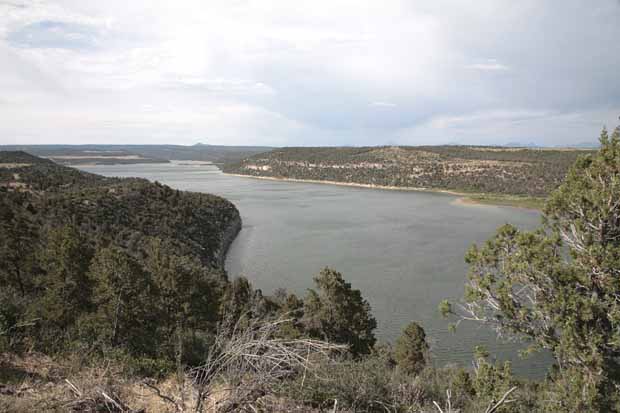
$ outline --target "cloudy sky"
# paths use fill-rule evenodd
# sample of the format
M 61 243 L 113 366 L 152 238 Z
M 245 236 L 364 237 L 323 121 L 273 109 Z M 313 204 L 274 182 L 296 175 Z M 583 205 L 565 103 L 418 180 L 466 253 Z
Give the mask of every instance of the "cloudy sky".
M 595 140 L 602 126 L 616 127 L 620 113 L 620 0 L 463 0 L 353 1 L 131 0 L 0 0 L 0 144 L 71 143 L 148 143 L 264 145 L 362 145 L 468 143 L 473 144 L 500 144 L 511 142 L 563 145 Z

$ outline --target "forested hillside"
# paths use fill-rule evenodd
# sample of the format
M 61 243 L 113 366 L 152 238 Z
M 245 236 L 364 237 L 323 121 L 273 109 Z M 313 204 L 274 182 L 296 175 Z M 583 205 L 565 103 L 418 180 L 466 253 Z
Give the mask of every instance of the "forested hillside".
M 18 214 L 12 221 L 21 218 L 26 226 L 50 227 L 72 225 L 88 236 L 91 242 L 101 245 L 113 244 L 136 253 L 146 237 L 157 237 L 171 244 L 171 248 L 185 255 L 190 254 L 209 267 L 217 267 L 222 245 L 226 243 L 225 236 L 229 228 L 239 229 L 239 214 L 234 205 L 222 198 L 207 194 L 182 192 L 157 183 L 150 183 L 146 180 L 133 178 L 129 179 L 108 178 L 57 165 L 53 162 L 32 156 L 22 152 L 0 152 L 0 189 L 2 193 L 3 211 L 19 212 L 17 206 L 27 205 L 23 216 Z
M 0 347 L 37 349 L 49 353 L 74 346 L 98 344 L 121 348 L 136 357 L 170 360 L 174 353 L 173 333 L 181 335 L 183 340 L 212 329 L 219 316 L 219 308 L 228 287 L 228 281 L 222 266 L 225 251 L 241 226 L 239 213 L 234 205 L 222 198 L 206 194 L 183 192 L 141 179 L 115 179 L 86 173 L 20 152 L 0 152 L 0 307 Z
M 240 162 L 225 164 L 224 172 L 256 176 L 341 182 L 392 187 L 406 187 L 450 190 L 468 192 L 519 195 L 537 197 L 546 196 L 561 183 L 569 168 L 580 155 L 588 154 L 593 151 L 574 150 L 460 146 L 429 146 L 413 147 L 392 146 L 388 147 L 353 147 L 288 148 L 280 149 L 247 158 Z

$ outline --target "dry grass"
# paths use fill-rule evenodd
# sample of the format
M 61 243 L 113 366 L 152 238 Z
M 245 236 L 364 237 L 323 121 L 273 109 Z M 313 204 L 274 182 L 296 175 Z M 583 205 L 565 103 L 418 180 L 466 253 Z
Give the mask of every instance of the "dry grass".
M 110 363 L 93 366 L 82 367 L 78 359 L 67 359 L 60 362 L 40 354 L 32 353 L 21 357 L 7 354 L 0 355 L 0 412 L 7 413 L 52 412 L 84 412 L 163 413 L 194 412 L 198 393 L 191 380 L 185 380 L 181 388 L 175 376 L 157 382 L 153 380 L 126 377 L 117 366 Z M 291 412 L 308 413 L 317 411 L 295 401 L 266 395 L 255 401 L 264 411 L 275 412 Z M 225 380 L 213 385 L 209 396 L 202 404 L 200 412 L 219 412 L 235 392 L 231 391 Z
M 59 362 L 38 353 L 30 353 L 23 356 L 4 354 L 0 355 L 0 411 L 20 413 L 33 412 L 93 412 L 98 411 L 121 412 L 164 412 L 173 411 L 158 397 L 137 379 L 127 379 L 119 367 L 109 362 L 96 366 L 82 366 L 82 360 L 73 357 Z M 169 386 L 166 382 L 161 386 Z
M 217 339 L 203 365 L 159 381 L 130 376 L 119 362 L 103 361 L 86 363 L 90 355 L 77 353 L 60 361 L 37 353 L 22 355 L 0 354 L 0 412 L 121 412 L 126 413 L 175 412 L 309 412 L 314 411 L 298 402 L 274 396 L 274 390 L 282 380 L 298 374 L 316 375 L 320 360 L 329 359 L 331 354 L 343 352 L 347 347 L 309 339 L 279 339 L 281 325 L 291 320 L 278 320 L 267 322 L 247 319 L 247 325 L 242 328 L 237 324 L 223 323 L 218 332 Z

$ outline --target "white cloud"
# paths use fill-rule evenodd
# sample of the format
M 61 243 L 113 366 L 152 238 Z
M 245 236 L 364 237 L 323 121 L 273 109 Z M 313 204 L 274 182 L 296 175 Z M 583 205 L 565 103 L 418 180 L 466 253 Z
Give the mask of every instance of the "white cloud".
M 376 101 L 371 103 L 371 106 L 382 107 L 392 108 L 397 106 L 395 103 L 379 101 Z
M 485 62 L 466 65 L 465 68 L 478 70 L 485 71 L 503 71 L 510 70 L 510 67 L 500 63 L 495 59 L 489 59 Z
M 595 6 L 569 0 L 559 7 L 552 1 L 525 0 L 521 2 L 481 0 L 472 5 L 445 1 L 410 1 L 362 2 L 350 0 L 299 2 L 282 1 L 178 0 L 91 1 L 75 0 L 19 0 L 0 4 L 0 143 L 86 142 L 195 142 L 251 144 L 381 144 L 386 142 L 429 143 L 452 140 L 451 134 L 473 143 L 512 140 L 522 136 L 543 140 L 588 140 L 615 110 L 620 114 L 619 54 L 611 52 L 620 37 L 620 8 L 616 0 L 602 0 Z M 557 124 L 575 114 L 583 117 L 575 129 L 546 127 L 545 122 Z M 564 136 L 549 135 L 561 129 Z
M 618 110 L 613 109 L 572 112 L 534 111 L 519 109 L 510 110 L 495 110 L 478 112 L 449 117 L 439 116 L 419 125 L 399 131 L 398 136 L 401 142 L 433 144 L 438 143 L 478 144 L 493 145 L 518 142 L 523 143 L 529 143 L 533 142 L 541 145 L 560 146 L 586 142 L 596 142 L 599 132 L 604 125 L 616 125 Z

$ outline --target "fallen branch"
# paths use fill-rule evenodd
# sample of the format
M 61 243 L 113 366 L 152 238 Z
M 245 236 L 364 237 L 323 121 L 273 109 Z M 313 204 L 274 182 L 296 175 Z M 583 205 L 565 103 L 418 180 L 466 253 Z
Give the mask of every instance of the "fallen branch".
M 143 380 L 142 383 L 144 385 L 153 391 L 158 397 L 174 406 L 176 411 L 180 412 L 183 410 L 174 399 L 162 393 L 160 389 L 154 385 L 149 382 L 149 380 Z

